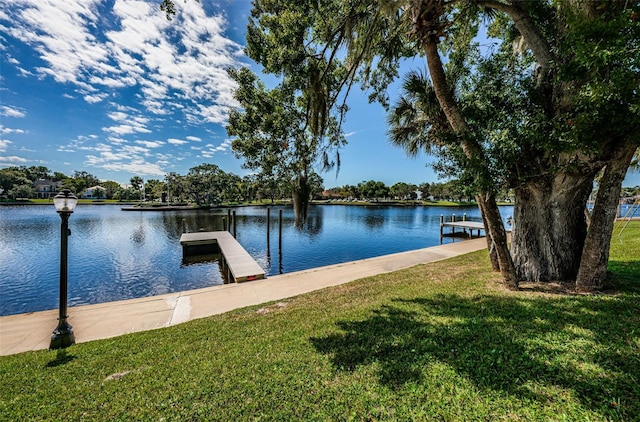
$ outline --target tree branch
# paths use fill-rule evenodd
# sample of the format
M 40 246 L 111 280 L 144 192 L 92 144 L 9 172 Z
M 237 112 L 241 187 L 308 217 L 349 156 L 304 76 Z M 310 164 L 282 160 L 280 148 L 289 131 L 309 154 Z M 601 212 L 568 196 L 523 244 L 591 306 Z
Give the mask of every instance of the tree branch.
M 554 60 L 554 56 L 549 43 L 543 36 L 539 29 L 531 18 L 527 12 L 512 4 L 508 4 L 493 0 L 478 0 L 477 4 L 506 13 L 512 18 L 516 27 L 532 51 L 539 65 L 544 69 L 548 69 Z

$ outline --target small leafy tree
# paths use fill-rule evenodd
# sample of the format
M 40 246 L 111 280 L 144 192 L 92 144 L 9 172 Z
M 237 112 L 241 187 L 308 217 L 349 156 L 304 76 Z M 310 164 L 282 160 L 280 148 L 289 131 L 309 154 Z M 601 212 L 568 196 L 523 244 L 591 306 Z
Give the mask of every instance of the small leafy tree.
M 100 183 L 105 189 L 105 194 L 107 199 L 113 199 L 115 195 L 121 188 L 120 184 L 114 181 L 108 180 Z
M 329 151 L 344 144 L 345 140 L 335 120 L 331 118 L 322 123 L 325 128 L 321 137 L 313 131 L 313 124 L 309 119 L 307 101 L 305 94 L 290 87 L 287 80 L 282 81 L 275 89 L 269 89 L 247 68 L 228 71 L 239 86 L 233 94 L 241 105 L 240 109 L 231 110 L 227 127 L 228 134 L 233 137 L 232 149 L 237 156 L 244 158 L 246 168 L 260 171 L 263 179 L 273 178 L 288 183 L 293 202 L 296 224 L 300 225 L 304 223 L 311 194 L 311 181 L 314 165 L 320 162 L 325 170 L 334 164 L 329 158 Z

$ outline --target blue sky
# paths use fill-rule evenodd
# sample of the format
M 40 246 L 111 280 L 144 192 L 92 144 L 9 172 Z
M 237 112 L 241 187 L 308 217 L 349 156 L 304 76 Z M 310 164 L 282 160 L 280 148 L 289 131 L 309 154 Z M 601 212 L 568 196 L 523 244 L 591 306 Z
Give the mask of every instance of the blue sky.
M 186 174 L 189 168 L 210 162 L 241 176 L 248 173 L 233 155 L 224 127 L 228 109 L 236 105 L 232 95 L 234 85 L 224 70 L 228 66 L 249 66 L 258 73 L 260 69 L 243 54 L 244 33 L 251 5 L 249 0 L 223 0 L 177 1 L 178 17 L 169 23 L 154 2 L 139 0 L 0 0 L 0 167 L 42 165 L 69 175 L 84 170 L 102 179 L 126 183 L 134 176 L 162 179 L 167 172 Z M 352 92 L 349 114 L 343 128 L 349 143 L 341 152 L 342 166 L 338 175 L 333 171 L 322 174 L 326 188 L 372 179 L 380 180 L 389 185 L 400 181 L 416 183 L 437 181 L 425 155 L 409 159 L 401 149 L 390 145 L 387 139 L 384 110 L 378 104 L 368 104 L 365 94 Z M 424 67 L 424 61 L 417 59 L 406 64 L 406 69 Z M 627 179 L 626 185 L 640 184 L 640 174 Z M 393 101 L 396 96 L 393 90 L 389 93 Z

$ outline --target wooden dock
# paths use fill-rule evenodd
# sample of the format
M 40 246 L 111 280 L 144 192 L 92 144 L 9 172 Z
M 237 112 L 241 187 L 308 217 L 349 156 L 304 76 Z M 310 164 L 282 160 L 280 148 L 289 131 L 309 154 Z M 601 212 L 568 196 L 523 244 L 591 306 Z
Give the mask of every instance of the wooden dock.
M 233 279 L 237 282 L 256 280 L 265 278 L 265 273 L 262 268 L 249 254 L 228 231 L 215 231 L 213 232 L 206 232 L 184 233 L 180 239 L 180 243 L 183 247 L 183 256 L 189 255 L 194 253 L 206 253 L 205 250 L 209 249 L 207 253 L 211 253 L 212 245 L 216 245 L 216 247 L 222 255 L 228 269 Z M 212 252 L 217 252 L 215 248 Z
M 440 226 L 440 231 L 441 237 L 466 237 L 470 239 L 474 237 L 473 230 L 477 230 L 477 234 L 475 237 L 481 237 L 480 232 L 485 230 L 483 222 L 465 221 L 455 221 L 453 222 L 442 222 Z M 451 228 L 451 233 L 444 233 L 445 226 Z M 456 229 L 462 229 L 462 232 L 456 232 Z
M 442 243 L 444 237 L 458 238 L 471 239 L 486 236 L 484 222 L 467 220 L 466 214 L 463 213 L 462 220 L 457 220 L 455 214 L 451 216 L 451 221 L 445 221 L 444 215 L 440 215 L 440 243 Z M 510 233 L 512 229 L 504 227 L 506 232 Z M 444 233 L 447 227 L 451 229 L 449 233 Z M 474 236 L 474 230 L 478 232 Z M 455 230 L 459 228 L 459 232 Z M 481 235 L 481 231 L 485 233 Z

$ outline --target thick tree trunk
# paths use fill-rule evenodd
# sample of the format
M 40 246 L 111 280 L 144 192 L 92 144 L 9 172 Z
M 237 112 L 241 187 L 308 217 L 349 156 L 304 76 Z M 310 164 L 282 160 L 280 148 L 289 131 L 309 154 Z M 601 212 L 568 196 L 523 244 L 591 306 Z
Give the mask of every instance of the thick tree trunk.
M 292 197 L 295 225 L 298 227 L 302 227 L 306 221 L 310 197 L 311 190 L 306 176 L 300 175 L 292 181 Z
M 624 145 L 607 164 L 603 177 L 601 178 L 589 228 L 582 252 L 582 257 L 576 281 L 576 290 L 583 292 L 589 292 L 603 287 L 606 277 L 611 237 L 621 190 L 621 186 L 637 146 Z
M 516 189 L 516 200 L 514 208 L 514 224 L 511 249 L 518 280 L 536 282 L 559 281 L 575 281 L 578 270 L 587 229 L 584 214 L 584 209 L 592 187 L 593 174 L 586 175 L 559 173 L 546 179 L 527 183 Z

